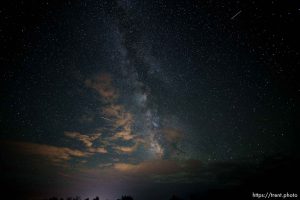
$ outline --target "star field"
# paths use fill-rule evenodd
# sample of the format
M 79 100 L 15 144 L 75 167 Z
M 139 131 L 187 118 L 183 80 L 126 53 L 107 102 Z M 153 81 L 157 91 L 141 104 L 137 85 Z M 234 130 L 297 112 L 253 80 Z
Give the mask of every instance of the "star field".
M 8 191 L 21 186 L 20 193 L 34 198 L 55 195 L 74 195 L 91 196 L 101 193 L 103 198 L 113 199 L 124 193 L 130 193 L 142 199 L 166 199 L 167 195 L 177 192 L 170 188 L 179 187 L 179 194 L 185 196 L 198 188 L 202 191 L 210 187 L 240 181 L 244 175 L 252 174 L 257 175 L 258 170 L 249 170 L 246 165 L 258 169 L 267 158 L 298 156 L 297 146 L 299 137 L 296 133 L 296 107 L 299 90 L 296 68 L 299 64 L 298 25 L 300 4 L 296 1 L 203 1 L 66 1 L 55 3 L 50 1 L 9 3 L 0 9 L 2 50 L 1 61 L 1 114 L 0 118 L 1 132 L 1 173 L 6 174 L 3 180 L 8 183 Z M 237 180 L 215 179 L 224 172 L 233 177 L 237 174 Z M 157 193 L 142 192 L 150 187 Z M 236 168 L 246 173 L 235 172 Z M 17 180 L 14 185 L 11 180 Z

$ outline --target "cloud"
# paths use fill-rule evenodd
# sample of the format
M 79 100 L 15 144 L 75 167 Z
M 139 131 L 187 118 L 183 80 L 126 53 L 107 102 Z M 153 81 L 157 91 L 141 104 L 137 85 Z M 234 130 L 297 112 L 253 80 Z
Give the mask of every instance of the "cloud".
M 193 171 L 198 168 L 202 165 L 200 161 L 196 160 L 177 161 L 173 160 L 164 160 L 159 159 L 155 160 L 150 160 L 142 162 L 137 164 L 123 163 L 115 163 L 114 165 L 114 169 L 121 172 L 133 174 L 138 175 L 166 175 Z
M 108 74 L 104 73 L 97 76 L 93 79 L 88 79 L 85 81 L 85 85 L 88 87 L 93 89 L 97 91 L 99 95 L 103 98 L 103 100 L 107 102 L 111 102 L 115 100 L 118 96 L 118 94 L 117 90 L 113 87 L 112 82 L 111 76 Z
M 99 147 L 95 148 L 91 147 L 92 148 L 88 148 L 88 151 L 94 153 L 107 153 L 108 151 L 103 147 Z
M 102 108 L 102 113 L 108 118 L 114 122 L 113 124 L 114 128 L 124 127 L 126 129 L 130 129 L 131 126 L 133 122 L 133 116 L 130 112 L 126 112 L 123 106 L 122 105 L 118 105 L 112 104 Z
M 129 154 L 132 153 L 137 150 L 140 145 L 144 143 L 143 139 L 139 138 L 135 138 L 134 140 L 135 144 L 131 146 L 120 146 L 116 145 L 113 147 L 117 152 L 121 153 L 125 153 Z
M 103 147 L 93 147 L 93 142 L 99 138 L 100 138 L 101 134 L 102 133 L 97 133 L 90 135 L 85 135 L 78 132 L 72 132 L 66 131 L 64 132 L 65 136 L 81 141 L 85 146 L 86 147 L 88 152 L 95 153 L 107 153 L 108 151 Z
M 197 170 L 202 169 L 202 163 L 198 160 L 169 160 L 156 159 L 152 160 L 146 160 L 139 163 L 119 162 L 115 163 L 113 162 L 103 163 L 99 163 L 98 166 L 90 168 L 88 167 L 84 167 L 80 168 L 80 174 L 83 178 L 96 181 L 103 180 L 109 180 L 107 181 L 115 180 L 119 181 L 122 180 L 126 180 L 126 183 L 134 182 L 138 181 L 140 182 L 146 181 L 147 183 L 152 182 L 176 182 L 187 181 L 183 178 L 186 177 L 192 178 L 194 175 L 199 175 Z M 196 178 L 193 178 L 192 181 L 196 181 Z
M 11 147 L 19 153 L 32 156 L 36 156 L 44 158 L 50 160 L 52 163 L 57 164 L 65 162 L 71 160 L 73 157 L 82 158 L 88 157 L 92 155 L 91 153 L 78 150 L 65 147 L 60 147 L 43 144 L 32 143 L 28 142 L 23 142 L 9 141 L 5 143 L 10 147 Z
M 97 165 L 101 168 L 105 168 L 110 167 L 114 164 L 112 163 L 105 163 Z
M 106 102 L 106 103 L 101 109 L 102 118 L 108 123 L 110 137 L 105 138 L 106 146 L 111 146 L 117 153 L 121 153 L 130 154 L 136 151 L 141 144 L 148 145 L 154 154 L 156 158 L 162 158 L 164 154 L 164 151 L 162 147 L 154 137 L 152 137 L 151 141 L 147 142 L 141 140 L 141 136 L 133 133 L 134 116 L 133 116 L 132 112 L 126 110 L 124 106 L 125 105 L 117 104 L 115 100 L 118 98 L 117 90 L 112 86 L 112 80 L 110 74 L 101 74 L 94 78 L 86 80 L 86 85 L 91 88 L 95 89 Z M 75 138 L 83 142 L 87 148 L 93 148 L 93 142 L 90 137 L 79 133 L 75 132 L 77 134 L 65 134 L 70 137 Z M 136 97 L 136 104 L 145 104 L 147 99 L 147 93 L 141 90 Z M 121 139 L 123 143 L 124 142 L 134 142 L 134 145 L 128 147 L 127 143 L 120 145 Z M 99 149 L 99 152 L 103 153 L 107 152 L 106 149 Z M 158 126 L 157 123 L 152 120 L 148 124 L 154 123 L 154 126 Z M 93 152 L 97 151 L 94 149 L 89 149 L 89 151 Z
M 138 143 L 136 143 L 132 146 L 115 146 L 114 149 L 120 153 L 127 153 L 129 154 L 134 152 L 135 151 L 136 151 L 140 144 Z
M 114 127 L 116 128 L 123 127 L 128 130 L 129 129 L 131 128 L 133 122 L 133 118 L 132 114 L 128 112 L 124 112 L 121 116 L 116 119 L 115 122 Z
M 182 139 L 183 135 L 181 130 L 172 128 L 166 128 L 162 130 L 162 132 L 166 140 L 171 143 L 175 143 L 180 141 Z
M 102 108 L 102 112 L 105 116 L 107 118 L 112 122 L 112 124 L 114 135 L 109 139 L 113 140 L 122 139 L 126 141 L 131 140 L 135 138 L 135 135 L 132 134 L 132 125 L 134 121 L 133 116 L 130 112 L 126 112 L 123 106 L 119 105 L 111 104 Z M 114 132 L 116 131 L 114 130 L 118 129 L 118 131 Z
M 111 140 L 115 140 L 119 138 L 123 138 L 122 139 L 127 141 L 130 140 L 134 139 L 135 137 L 136 136 L 130 133 L 132 132 L 125 130 L 121 131 L 120 131 L 114 134 L 111 138 Z
M 64 132 L 65 136 L 66 136 L 70 138 L 79 140 L 80 141 L 88 148 L 92 147 L 93 145 L 93 141 L 94 141 L 100 137 L 101 135 L 101 133 L 98 133 L 90 135 L 86 135 L 82 134 L 79 132 L 74 132 L 66 131 Z
M 118 105 L 112 104 L 111 105 L 103 107 L 102 109 L 102 113 L 107 117 L 112 118 L 121 118 L 121 117 L 124 112 L 124 107 L 122 105 Z
M 132 172 L 132 171 L 137 169 L 138 167 L 138 165 L 131 164 L 125 163 L 115 163 L 114 166 L 115 169 L 119 171 L 126 172 Z
M 185 152 L 180 145 L 184 136 L 184 132 L 181 130 L 176 128 L 168 127 L 163 129 L 162 128 L 161 132 L 166 142 L 166 144 L 168 147 L 168 153 L 169 157 L 177 156 L 180 154 L 185 154 Z

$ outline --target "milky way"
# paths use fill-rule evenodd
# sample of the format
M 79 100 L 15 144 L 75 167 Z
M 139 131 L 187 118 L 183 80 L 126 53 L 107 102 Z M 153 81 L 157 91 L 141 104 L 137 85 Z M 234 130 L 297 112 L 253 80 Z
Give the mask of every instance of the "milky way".
M 40 2 L 20 2 L 2 7 L 0 11 L 4 24 L 0 31 L 5 54 L 1 56 L 1 113 L 0 117 L 1 171 L 1 186 L 7 193 L 24 195 L 24 199 L 38 199 L 55 195 L 65 197 L 79 195 L 86 197 L 98 195 L 103 199 L 117 199 L 123 194 L 131 194 L 137 199 L 168 199 L 173 193 L 187 199 L 194 195 L 198 198 L 230 191 L 246 191 L 247 198 L 255 188 L 264 192 L 272 192 L 273 184 L 290 182 L 287 177 L 296 176 L 299 137 L 296 133 L 296 102 L 299 91 L 295 70 L 299 63 L 299 45 L 295 42 L 300 34 L 295 28 L 299 21 L 299 3 L 291 0 L 282 2 L 276 1 L 136 1 L 132 0 Z M 291 183 L 280 187 L 288 192 L 294 188 Z M 256 184 L 255 179 L 265 180 Z M 275 174 L 280 181 L 274 180 Z M 283 176 L 287 172 L 291 176 Z

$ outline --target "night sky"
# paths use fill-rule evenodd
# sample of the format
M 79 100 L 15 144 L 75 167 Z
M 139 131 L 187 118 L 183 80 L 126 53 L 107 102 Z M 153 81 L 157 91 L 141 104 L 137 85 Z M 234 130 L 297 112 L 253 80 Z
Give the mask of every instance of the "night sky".
M 185 199 L 191 195 L 210 195 L 209 191 L 241 188 L 246 191 L 244 198 L 250 197 L 256 186 L 263 192 L 274 192 L 280 189 L 284 192 L 294 192 L 291 180 L 296 177 L 299 155 L 299 137 L 297 129 L 297 105 L 300 90 L 296 68 L 300 65 L 299 36 L 300 2 L 295 0 L 272 0 L 221 1 L 217 0 L 179 1 L 144 1 L 125 0 L 99 1 L 19 1 L 7 3 L 0 8 L 1 24 L 1 52 L 0 151 L 1 189 L 13 196 L 18 195 L 24 199 L 36 199 L 54 196 L 64 197 L 78 195 L 91 198 L 97 195 L 103 199 L 115 199 L 124 194 L 130 194 L 136 199 L 168 199 L 173 193 Z M 266 177 L 264 184 L 257 183 L 249 177 Z

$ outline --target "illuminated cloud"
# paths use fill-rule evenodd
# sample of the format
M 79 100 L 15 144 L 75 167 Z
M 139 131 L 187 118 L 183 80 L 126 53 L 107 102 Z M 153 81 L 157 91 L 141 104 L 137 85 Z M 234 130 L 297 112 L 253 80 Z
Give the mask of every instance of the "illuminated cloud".
M 85 135 L 78 132 L 73 132 L 65 131 L 65 136 L 67 136 L 67 137 L 81 141 L 85 146 L 87 148 L 86 151 L 93 153 L 107 153 L 108 151 L 103 147 L 93 147 L 93 142 L 99 138 L 100 138 L 101 134 L 99 133 L 94 134 L 90 135 Z
M 135 137 L 132 133 L 132 126 L 134 121 L 133 118 L 132 114 L 129 112 L 125 112 L 124 106 L 112 104 L 103 108 L 102 109 L 102 113 L 105 117 L 111 121 L 112 125 L 112 132 L 115 132 L 113 136 L 109 139 L 112 140 L 122 139 L 126 141 L 134 139 Z M 118 131 L 114 130 L 118 129 Z
M 129 128 L 132 125 L 133 121 L 133 117 L 131 113 L 130 112 L 126 112 L 123 106 L 122 105 L 118 105 L 112 104 L 102 108 L 102 114 L 104 114 L 104 116 L 108 118 L 114 122 L 114 125 L 112 125 L 116 128 L 121 127 Z
M 112 77 L 108 74 L 101 74 L 93 79 L 89 79 L 85 82 L 87 86 L 96 90 L 106 103 L 101 109 L 101 114 L 103 119 L 105 119 L 109 126 L 109 131 L 111 135 L 102 141 L 106 143 L 104 147 L 111 146 L 114 151 L 120 154 L 130 154 L 136 151 L 140 145 L 146 145 L 150 150 L 153 154 L 155 158 L 162 158 L 164 155 L 164 150 L 158 141 L 152 133 L 148 140 L 149 141 L 142 140 L 138 135 L 134 134 L 132 129 L 134 122 L 134 118 L 133 114 L 125 109 L 124 105 L 118 104 L 114 101 L 118 98 L 117 90 L 112 86 Z M 97 150 L 93 148 L 93 141 L 90 136 L 81 134 L 77 132 L 73 133 L 67 133 L 66 135 L 69 137 L 75 138 L 83 142 L 90 152 L 97 152 Z M 148 94 L 144 92 L 138 92 L 135 97 L 136 103 L 139 105 L 145 105 L 146 103 Z M 151 115 L 146 123 L 150 126 L 146 128 L 152 127 L 151 123 L 152 124 L 157 127 L 156 121 L 153 121 Z M 98 148 L 98 153 L 107 153 L 107 150 L 103 147 Z M 119 144 L 120 140 L 124 142 L 129 141 L 135 143 L 130 146 L 127 144 Z M 170 135 L 167 133 L 166 138 Z M 172 135 L 169 137 L 173 137 Z
M 111 138 L 111 140 L 116 140 L 120 138 L 126 141 L 131 140 L 135 138 L 135 136 L 130 133 L 132 132 L 125 130 L 121 131 L 120 131 L 114 134 Z
M 103 147 L 99 147 L 95 148 L 91 147 L 92 148 L 88 148 L 88 151 L 92 153 L 107 153 L 108 151 Z
M 164 160 L 158 159 L 156 160 L 148 160 L 137 164 L 123 163 L 115 163 L 113 166 L 115 170 L 125 173 L 133 174 L 138 175 L 165 175 L 178 173 L 187 172 L 192 172 L 198 169 L 201 165 L 200 161 L 196 160 L 174 161 L 176 160 Z
M 107 102 L 111 102 L 115 100 L 118 96 L 117 90 L 113 87 L 112 82 L 111 76 L 108 74 L 100 74 L 93 79 L 89 79 L 85 81 L 85 85 L 88 87 L 93 89 L 97 91 L 99 95 L 103 98 L 103 100 Z
M 138 165 L 131 164 L 125 163 L 115 163 L 114 166 L 115 169 L 119 171 L 126 172 L 132 172 L 138 168 Z
M 13 148 L 19 153 L 31 156 L 37 156 L 46 159 L 50 160 L 53 164 L 57 164 L 62 163 L 68 161 L 74 157 L 81 158 L 88 157 L 92 155 L 91 153 L 78 150 L 65 147 L 60 147 L 42 144 L 23 142 L 10 141 L 6 143 L 8 144 L 7 145 Z
M 93 146 L 93 141 L 94 141 L 100 137 L 101 135 L 102 134 L 98 133 L 90 135 L 86 135 L 82 134 L 79 132 L 75 132 L 65 131 L 64 133 L 67 137 L 81 141 L 87 148 L 89 148 Z
M 172 128 L 166 128 L 162 130 L 162 132 L 166 140 L 171 143 L 178 142 L 182 139 L 183 135 L 181 130 Z
M 115 146 L 114 148 L 117 152 L 121 153 L 125 153 L 130 154 L 137 150 L 137 149 L 140 145 L 141 144 L 138 140 L 133 146 Z
M 115 128 L 124 127 L 126 129 L 130 129 L 132 125 L 133 121 L 133 117 L 131 113 L 128 112 L 124 112 L 121 116 L 116 119 L 114 125 Z
M 78 179 L 99 182 L 105 180 L 109 181 L 112 180 L 119 180 L 123 178 L 129 181 L 142 180 L 152 181 L 157 182 L 187 182 L 181 178 L 182 174 L 186 177 L 192 177 L 195 175 L 199 175 L 205 168 L 199 160 L 169 160 L 155 159 L 153 160 L 148 160 L 142 161 L 138 163 L 121 162 L 120 163 L 118 159 L 117 162 L 107 162 L 99 163 L 96 167 L 81 166 L 77 170 L 76 176 Z M 196 181 L 195 179 L 191 179 L 191 181 Z
M 180 145 L 180 143 L 182 140 L 184 136 L 182 130 L 174 128 L 170 128 L 170 127 L 168 128 L 164 128 L 161 132 L 164 138 L 167 143 L 166 144 L 168 149 L 168 153 L 170 157 L 177 156 L 180 154 L 185 154 L 185 151 L 183 151 Z
M 106 117 L 113 118 L 121 118 L 123 113 L 124 113 L 124 107 L 122 105 L 118 105 L 113 104 L 106 106 L 102 108 L 102 112 Z

